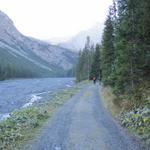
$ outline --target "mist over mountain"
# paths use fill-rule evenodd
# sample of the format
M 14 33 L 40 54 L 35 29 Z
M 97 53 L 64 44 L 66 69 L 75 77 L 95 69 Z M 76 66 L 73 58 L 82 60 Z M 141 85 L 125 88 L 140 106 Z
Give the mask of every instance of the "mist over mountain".
M 91 42 L 93 44 L 101 43 L 101 38 L 104 26 L 105 25 L 98 23 L 100 24 L 97 24 L 88 30 L 81 32 L 69 40 L 68 41 L 59 43 L 58 45 L 65 48 L 71 49 L 75 51 L 79 51 L 79 50 L 84 48 L 86 40 L 86 37 L 89 36 L 90 36 Z
M 6 78 L 3 76 L 8 76 L 8 78 L 18 77 L 43 76 L 66 76 L 68 73 L 72 68 L 76 62 L 77 60 L 77 54 L 65 48 L 63 48 L 59 46 L 52 45 L 43 41 L 25 36 L 20 33 L 16 28 L 13 23 L 13 22 L 6 14 L 1 11 L 0 12 L 0 78 Z

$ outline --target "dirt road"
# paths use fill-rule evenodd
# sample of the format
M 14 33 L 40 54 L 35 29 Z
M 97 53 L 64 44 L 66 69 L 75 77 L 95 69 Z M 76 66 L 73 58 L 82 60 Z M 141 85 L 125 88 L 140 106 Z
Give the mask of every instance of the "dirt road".
M 61 107 L 51 120 L 50 120 L 40 136 L 25 147 L 25 149 L 32 150 L 149 150 L 143 147 L 135 140 L 124 131 L 111 116 L 103 106 L 98 90 L 98 85 L 90 85 L 83 89 L 77 94 L 68 101 L 65 105 Z

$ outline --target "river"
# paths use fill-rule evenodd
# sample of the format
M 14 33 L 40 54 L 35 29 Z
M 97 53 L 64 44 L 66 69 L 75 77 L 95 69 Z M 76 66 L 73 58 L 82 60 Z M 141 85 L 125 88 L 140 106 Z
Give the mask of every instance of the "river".
M 73 78 L 39 78 L 37 79 L 22 79 L 12 80 L 0 81 L 0 120 L 1 120 L 9 116 L 9 112 L 10 113 L 17 109 L 31 105 L 36 101 L 45 97 L 50 93 L 53 93 L 65 88 L 67 88 L 73 86 L 75 83 L 75 79 Z

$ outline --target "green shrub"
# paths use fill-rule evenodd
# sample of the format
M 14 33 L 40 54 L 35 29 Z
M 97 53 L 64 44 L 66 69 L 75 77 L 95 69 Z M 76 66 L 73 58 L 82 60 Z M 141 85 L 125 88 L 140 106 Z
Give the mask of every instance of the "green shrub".
M 150 110 L 149 108 L 145 106 L 144 108 L 136 108 L 133 110 L 129 112 L 125 112 L 121 113 L 120 118 L 119 116 L 122 125 L 125 127 L 126 127 L 137 134 L 140 138 L 148 144 L 150 144 Z
M 10 118 L 9 118 L 5 121 L 0 123 L 0 150 L 6 149 L 9 145 L 23 138 L 24 134 L 23 134 L 25 130 L 35 128 L 39 126 L 41 122 L 47 118 L 48 116 L 46 112 L 38 108 L 33 107 L 29 107 L 31 108 L 28 108 L 14 112 L 11 116 Z

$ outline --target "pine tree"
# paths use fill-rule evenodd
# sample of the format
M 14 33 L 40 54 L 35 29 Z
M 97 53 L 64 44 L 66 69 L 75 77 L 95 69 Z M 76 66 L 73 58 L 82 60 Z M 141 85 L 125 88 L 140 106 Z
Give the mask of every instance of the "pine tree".
M 91 46 L 90 37 L 87 37 L 84 49 L 83 50 L 79 52 L 79 59 L 78 63 L 76 67 L 76 75 L 77 81 L 88 80 L 90 77 L 90 73 L 91 67 L 93 60 L 93 58 L 94 48 L 92 44 Z
M 116 54 L 115 67 L 115 72 L 114 77 L 115 75 L 116 79 L 115 85 L 116 89 L 122 93 L 126 92 L 130 92 L 136 88 L 137 84 L 139 84 L 141 79 L 142 71 L 140 68 L 143 58 L 141 60 L 140 57 L 143 56 L 143 49 L 139 46 L 143 44 L 141 40 L 142 39 L 141 34 L 139 31 L 142 22 L 141 21 L 142 16 L 141 15 L 141 8 L 140 6 L 142 2 L 138 0 L 127 0 L 129 1 L 123 0 L 119 0 L 117 1 L 118 7 L 118 12 L 117 16 L 118 16 L 117 20 L 116 31 L 115 36 L 116 34 L 115 47 Z
M 101 79 L 101 68 L 100 63 L 101 65 L 100 54 L 100 45 L 98 44 L 97 43 L 96 48 L 93 58 L 93 62 L 91 66 L 90 78 L 93 79 L 91 78 L 96 77 L 96 79 L 102 80 Z
M 139 55 L 139 57 L 137 61 L 138 63 L 138 69 L 143 73 L 140 73 L 140 79 L 142 79 L 142 81 L 149 80 L 150 72 L 150 41 L 150 18 L 150 2 L 149 0 L 139 1 L 138 12 L 138 16 L 137 16 L 139 20 L 138 27 L 138 38 L 139 36 L 138 46 L 140 50 Z
M 110 11 L 109 14 L 105 23 L 104 34 L 103 32 L 102 48 L 102 58 L 101 56 L 102 62 L 102 80 L 105 85 L 112 85 L 113 83 L 113 81 L 111 77 L 112 76 L 114 60 L 114 31 L 113 20 L 111 16 L 112 16 L 112 12 L 110 7 Z

